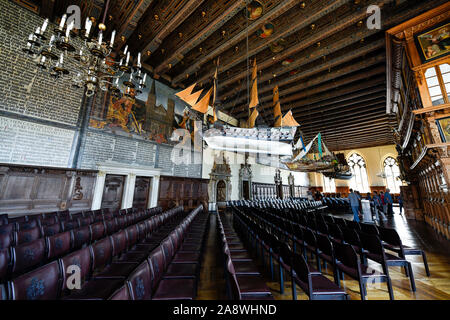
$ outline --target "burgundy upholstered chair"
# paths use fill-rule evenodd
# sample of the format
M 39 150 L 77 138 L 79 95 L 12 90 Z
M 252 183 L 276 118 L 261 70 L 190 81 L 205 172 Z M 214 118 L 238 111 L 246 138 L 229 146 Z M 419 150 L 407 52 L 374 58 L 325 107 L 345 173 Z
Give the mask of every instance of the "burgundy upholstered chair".
M 11 248 L 12 266 L 11 271 L 14 276 L 24 273 L 44 263 L 46 256 L 46 246 L 44 237 L 31 242 L 22 244 Z
M 194 279 L 163 279 L 164 271 L 164 254 L 162 248 L 159 247 L 153 251 L 148 260 L 152 274 L 153 290 L 152 300 L 191 300 L 195 298 L 195 288 L 196 284 Z
M 105 237 L 106 233 L 105 226 L 103 222 L 97 222 L 90 225 L 89 226 L 91 234 L 91 241 L 95 241 L 104 237 Z
M 42 232 L 41 228 L 36 226 L 36 227 L 26 230 L 19 231 L 15 232 L 15 244 L 18 245 L 31 242 L 38 239 L 42 237 Z
M 52 236 L 61 232 L 62 232 L 62 229 L 60 224 L 58 223 L 57 223 L 50 225 L 46 225 L 42 227 L 44 236 Z
M 131 298 L 129 290 L 127 285 L 125 284 L 122 286 L 113 293 L 108 299 L 109 300 L 131 300 Z
M 152 277 L 150 267 L 147 260 L 144 260 L 131 274 L 127 280 L 127 284 L 130 295 L 131 300 L 151 300 L 152 290 Z
M 70 231 L 60 233 L 47 237 L 46 240 L 48 250 L 47 255 L 47 259 L 50 261 L 56 258 L 58 258 L 70 252 L 72 240 Z
M 71 230 L 73 242 L 73 249 L 78 249 L 83 247 L 87 245 L 91 242 L 91 231 L 89 227 L 90 226 L 85 226 L 72 230 Z
M 25 274 L 22 275 L 14 279 L 8 283 L 9 299 L 14 300 L 56 300 L 60 297 L 61 283 L 61 271 L 57 260 L 52 262 Z

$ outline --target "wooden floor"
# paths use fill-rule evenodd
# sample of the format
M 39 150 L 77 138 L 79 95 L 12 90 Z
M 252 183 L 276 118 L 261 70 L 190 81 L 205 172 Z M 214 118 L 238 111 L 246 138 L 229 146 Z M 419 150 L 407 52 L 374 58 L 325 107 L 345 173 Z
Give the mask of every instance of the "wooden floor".
M 416 293 L 411 291 L 409 279 L 401 272 L 400 267 L 390 267 L 389 271 L 391 276 L 395 300 L 450 300 L 450 242 L 437 234 L 432 228 L 422 222 L 407 219 L 398 214 L 398 208 L 393 208 L 396 213 L 387 223 L 387 227 L 395 227 L 405 245 L 425 250 L 428 260 L 431 276 L 427 278 L 421 256 L 408 256 L 407 258 L 412 264 L 417 289 Z M 216 214 L 211 214 L 209 232 L 200 277 L 197 300 L 218 300 L 227 299 L 224 279 L 223 268 L 217 235 Z M 286 278 L 284 294 L 280 294 L 279 282 L 276 277 L 273 281 L 270 277 L 270 271 L 267 265 L 263 266 L 261 261 L 257 261 L 261 273 L 266 279 L 267 285 L 271 290 L 276 300 L 292 300 L 291 280 Z M 367 300 L 389 300 L 386 283 L 372 283 L 367 286 L 368 291 Z M 358 282 L 347 277 L 340 283 L 352 299 L 360 300 Z M 308 300 L 307 296 L 297 286 L 297 300 Z M 332 280 L 332 268 L 328 268 L 321 271 Z M 375 263 L 370 263 L 371 267 L 381 271 L 381 266 Z M 315 266 L 315 261 L 310 259 L 311 266 Z M 231 215 L 226 214 L 226 219 L 232 219 Z

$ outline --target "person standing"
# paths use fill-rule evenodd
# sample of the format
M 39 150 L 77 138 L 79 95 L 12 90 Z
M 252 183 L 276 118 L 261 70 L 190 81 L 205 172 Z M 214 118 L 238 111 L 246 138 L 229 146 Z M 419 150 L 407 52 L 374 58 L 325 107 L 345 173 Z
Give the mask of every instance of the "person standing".
M 384 195 L 383 191 L 380 191 L 380 200 L 382 208 L 383 213 L 386 214 L 387 211 L 387 207 L 385 202 Z
M 354 216 L 353 221 L 359 222 L 360 221 L 359 216 L 359 205 L 360 201 L 358 195 L 352 190 L 354 189 L 350 189 L 350 194 L 348 195 L 348 199 L 350 203 L 351 209 L 353 213 Z
M 403 203 L 402 194 L 401 191 L 398 197 L 398 201 L 399 205 L 400 215 L 402 215 Z
M 388 187 L 384 195 L 384 200 L 387 206 L 387 215 L 391 217 L 393 216 L 393 201 L 392 197 L 390 193 L 390 189 Z

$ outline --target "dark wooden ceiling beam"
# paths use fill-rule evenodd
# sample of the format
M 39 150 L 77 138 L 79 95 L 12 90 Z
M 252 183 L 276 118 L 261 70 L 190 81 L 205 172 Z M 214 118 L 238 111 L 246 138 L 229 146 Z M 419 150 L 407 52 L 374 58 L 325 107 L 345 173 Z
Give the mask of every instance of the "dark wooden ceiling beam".
M 347 150 L 366 148 L 373 147 L 390 145 L 394 144 L 392 140 L 386 139 L 381 139 L 367 142 L 365 141 L 353 143 L 350 142 L 345 144 L 341 144 L 337 143 L 331 144 L 328 146 L 329 150 L 336 153 L 337 152 L 341 152 Z
M 39 14 L 44 17 L 47 17 L 51 20 L 49 21 L 53 21 L 55 5 L 55 1 L 57 0 L 42 0 L 41 6 L 40 9 Z
M 323 115 L 310 118 L 306 116 L 304 119 L 296 119 L 301 125 L 304 123 L 306 127 L 315 123 L 326 123 L 327 120 L 335 121 L 338 119 L 347 118 L 347 119 L 351 118 L 352 119 L 363 118 L 363 114 L 368 115 L 374 113 L 379 114 L 383 112 L 384 104 L 375 104 L 369 107 L 365 106 L 360 106 L 352 108 L 351 112 L 347 112 L 339 111 L 331 113 L 327 112 Z
M 135 6 L 132 11 L 127 18 L 125 22 L 121 24 L 117 34 L 120 37 L 124 36 L 126 41 L 117 41 L 118 49 L 121 49 L 122 47 L 131 36 L 136 29 L 141 18 L 154 0 L 140 0 Z
M 396 123 L 392 122 L 388 123 L 386 119 L 379 120 L 372 120 L 366 123 L 362 126 L 354 123 L 351 127 L 345 127 L 345 129 L 342 129 L 343 125 L 339 128 L 334 127 L 326 129 L 320 128 L 313 128 L 309 130 L 304 132 L 306 139 L 313 137 L 318 133 L 321 132 L 324 137 L 326 138 L 328 134 L 339 134 L 343 137 L 346 133 L 352 135 L 355 137 L 363 133 L 371 133 L 375 134 L 377 130 L 389 130 L 389 124 L 393 125 Z
M 142 51 L 141 49 L 141 56 L 145 57 L 144 61 L 148 59 L 147 51 L 154 52 L 162 43 L 165 38 L 176 28 L 188 18 L 190 14 L 196 10 L 204 0 L 189 0 L 177 13 L 174 17 L 167 21 L 167 22 L 148 44 L 147 43 Z M 154 71 L 159 72 L 158 69 Z
M 330 69 L 351 61 L 355 59 L 359 58 L 384 47 L 385 40 L 383 39 L 378 40 L 378 41 L 371 43 L 366 46 L 362 47 L 347 54 L 328 60 L 324 62 L 322 61 L 313 67 L 307 69 L 303 71 L 296 74 L 283 77 L 279 80 L 278 76 L 276 77 L 277 81 L 272 81 L 272 83 L 266 85 L 259 88 L 258 93 L 262 94 L 266 92 L 272 91 L 276 84 L 280 87 L 288 85 L 301 79 L 307 78 L 313 76 L 313 75 Z M 223 94 L 227 96 L 238 93 L 240 86 L 238 86 L 234 89 L 229 91 Z M 241 101 L 246 98 L 245 96 L 237 101 Z
M 298 92 L 310 87 L 319 85 L 320 84 L 340 77 L 352 73 L 360 71 L 363 69 L 367 68 L 385 61 L 384 53 L 383 55 L 376 56 L 336 70 L 334 72 L 318 75 L 308 80 L 300 82 L 299 84 L 293 84 L 286 89 L 280 88 L 279 93 L 281 97 L 294 93 L 298 94 L 298 98 L 302 97 L 302 92 Z M 354 78 L 363 79 L 375 74 L 378 74 L 385 71 L 385 66 L 382 66 L 371 71 L 359 74 L 359 76 L 355 75 Z M 242 98 L 239 97 L 231 102 L 224 105 L 224 109 L 229 109 L 229 108 L 237 105 L 237 103 L 243 103 Z M 271 93 L 259 98 L 260 103 L 273 100 Z M 242 104 L 234 108 L 236 113 L 241 111 L 248 106 Z M 265 92 L 271 91 L 276 83 L 273 85 L 268 85 L 261 88 Z M 333 88 L 339 86 L 334 83 L 329 83 L 327 88 Z M 344 83 L 348 83 L 348 78 L 346 79 L 341 79 L 340 83 Z M 321 88 L 317 91 L 320 92 Z M 337 80 L 336 83 L 339 83 Z
M 333 132 L 337 130 L 341 132 L 350 131 L 356 129 L 365 128 L 370 125 L 379 124 L 388 127 L 389 124 L 394 123 L 389 121 L 389 118 L 384 114 L 377 114 L 368 116 L 365 120 L 355 119 L 346 119 L 337 121 L 332 123 L 311 125 L 306 126 L 301 129 L 305 135 L 309 133 L 328 132 Z
M 333 42 L 327 46 L 319 48 L 313 51 L 305 52 L 304 56 L 300 57 L 294 62 L 286 66 L 282 66 L 277 69 L 277 74 L 282 74 L 288 72 L 325 55 L 329 55 L 364 38 L 370 37 L 380 31 L 376 29 L 370 30 L 364 26 L 361 31 L 354 33 L 351 37 L 346 36 L 342 39 L 339 39 L 340 34 L 335 35 L 337 39 L 333 38 Z M 410 7 L 406 10 L 402 10 L 395 13 L 395 15 L 387 17 L 383 14 L 383 26 L 392 26 L 409 19 L 413 17 L 424 10 L 422 2 L 422 4 Z M 274 64 L 279 63 L 293 54 L 298 51 L 298 46 L 294 46 L 286 50 L 281 53 L 277 54 L 275 59 L 268 59 L 262 62 L 258 63 L 259 70 L 267 68 Z M 219 87 L 228 85 L 241 79 L 246 77 L 247 74 L 246 70 L 219 83 Z M 270 79 L 271 73 L 262 76 L 259 80 L 264 81 Z M 205 80 L 205 77 L 201 77 L 200 81 Z
M 169 69 L 168 65 L 170 64 L 173 66 L 180 62 L 184 57 L 184 55 L 190 51 L 193 48 L 202 42 L 210 35 L 224 24 L 243 8 L 247 5 L 245 0 L 238 0 L 228 7 L 215 19 L 208 24 L 208 27 L 198 31 L 196 36 L 183 43 L 180 47 L 161 63 L 155 67 L 155 72 L 159 74 L 164 72 Z M 183 71 L 183 76 L 185 73 Z
M 384 91 L 380 91 L 373 94 L 369 93 L 365 96 L 345 101 L 340 103 L 336 103 L 332 105 L 323 106 L 319 104 L 314 106 L 301 106 L 293 105 L 289 106 L 293 113 L 294 117 L 298 120 L 303 118 L 302 115 L 306 115 L 309 116 L 313 114 L 323 113 L 332 110 L 340 109 L 347 110 L 345 109 L 351 110 L 351 108 L 347 108 L 356 104 L 360 104 L 369 101 L 370 103 L 366 106 L 372 105 L 376 103 L 379 104 L 385 102 L 385 97 L 386 95 Z M 272 117 L 274 112 L 270 108 L 262 109 L 262 117 L 265 118 Z M 236 116 L 237 119 L 241 119 L 249 116 L 243 112 Z
M 279 30 L 268 39 L 260 39 L 250 48 L 248 48 L 248 54 L 244 55 L 231 56 L 224 61 L 219 68 L 220 72 L 225 71 L 245 60 L 247 55 L 250 57 L 267 48 L 267 46 L 276 41 L 302 29 L 310 25 L 319 19 L 332 12 L 343 5 L 351 1 L 348 0 L 337 0 L 333 1 L 325 0 L 320 0 L 312 3 L 302 12 L 300 14 L 293 24 L 286 25 L 284 28 Z M 183 80 L 186 73 L 190 74 L 200 69 L 201 65 L 212 59 L 211 55 L 208 60 L 204 59 L 198 62 L 181 74 L 174 78 L 173 84 L 176 85 Z M 283 1 L 275 8 L 280 8 L 280 13 L 285 13 L 285 6 L 293 7 L 299 1 Z M 321 39 L 332 34 L 330 28 L 321 31 L 320 35 L 315 35 L 314 39 L 318 37 Z M 263 21 L 258 21 L 258 27 L 266 21 L 272 20 L 281 14 L 275 14 L 266 18 L 267 14 L 266 14 Z M 347 23 L 335 27 L 337 28 L 344 28 L 353 22 L 347 21 Z M 200 79 L 197 79 L 198 82 L 202 82 L 208 79 L 209 75 L 206 75 Z M 244 39 L 247 33 L 244 29 L 244 33 L 240 40 Z M 352 16 L 362 17 L 362 14 L 353 14 Z M 313 43 L 318 41 L 309 40 Z M 355 23 L 362 18 L 358 18 Z M 258 29 L 254 29 L 253 33 Z M 228 49 L 231 45 L 227 45 Z M 248 34 L 251 34 L 250 30 Z M 307 47 L 306 43 L 304 47 Z
M 296 53 L 302 50 L 313 46 L 324 39 L 328 38 L 366 18 L 367 14 L 365 10 L 361 10 L 344 17 L 337 22 L 329 25 L 325 28 L 321 28 L 320 31 L 309 37 L 301 40 L 297 46 L 289 48 L 283 52 L 283 57 L 287 57 Z M 245 60 L 246 56 L 239 56 L 232 61 L 232 63 L 225 64 L 220 71 L 222 72 L 228 70 L 232 67 Z M 279 39 L 279 37 L 272 37 L 269 42 L 264 43 L 260 46 L 260 50 L 249 50 L 248 56 L 251 57 L 262 50 L 267 48 L 268 45 L 274 41 Z M 280 62 L 281 55 L 276 57 L 276 59 L 271 62 L 266 60 L 262 66 L 261 64 L 261 69 L 265 68 L 276 61 Z M 377 4 L 381 7 L 391 0 L 383 0 L 381 1 L 369 1 L 373 4 Z M 204 76 L 198 79 L 200 82 L 208 79 L 212 71 L 209 70 Z M 290 26 L 286 27 L 289 31 Z
M 385 92 L 378 92 L 380 93 L 370 94 L 366 96 L 335 104 L 324 107 L 320 106 L 320 105 L 313 108 L 307 107 L 299 108 L 295 108 L 293 113 L 296 118 L 303 119 L 302 115 L 310 117 L 311 115 L 322 114 L 329 111 L 334 110 L 338 110 L 341 112 L 350 112 L 355 108 L 361 106 L 365 106 L 367 107 L 372 106 L 375 104 L 381 104 L 385 103 Z
M 350 143 L 357 143 L 367 141 L 375 141 L 384 139 L 385 140 L 391 140 L 392 136 L 391 136 L 387 133 L 381 133 L 374 136 L 360 136 L 362 137 L 356 139 L 353 137 L 339 137 L 335 136 L 330 138 L 330 137 L 325 140 L 324 141 L 327 146 L 331 145 L 332 144 L 341 143 L 345 144 Z

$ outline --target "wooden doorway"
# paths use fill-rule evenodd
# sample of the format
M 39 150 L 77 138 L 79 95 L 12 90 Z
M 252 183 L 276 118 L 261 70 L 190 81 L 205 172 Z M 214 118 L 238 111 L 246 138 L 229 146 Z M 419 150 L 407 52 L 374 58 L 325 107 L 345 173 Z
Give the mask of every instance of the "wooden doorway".
M 151 185 L 152 179 L 151 177 L 136 177 L 133 200 L 133 208 L 140 208 L 144 209 L 148 208 L 148 207 L 150 196 Z
M 104 208 L 108 208 L 113 211 L 121 208 L 123 193 L 124 186 L 125 176 L 117 175 L 106 175 L 104 188 L 101 207 Z
M 246 200 L 250 200 L 250 193 L 249 182 L 248 180 L 244 180 L 243 183 L 243 199 Z

